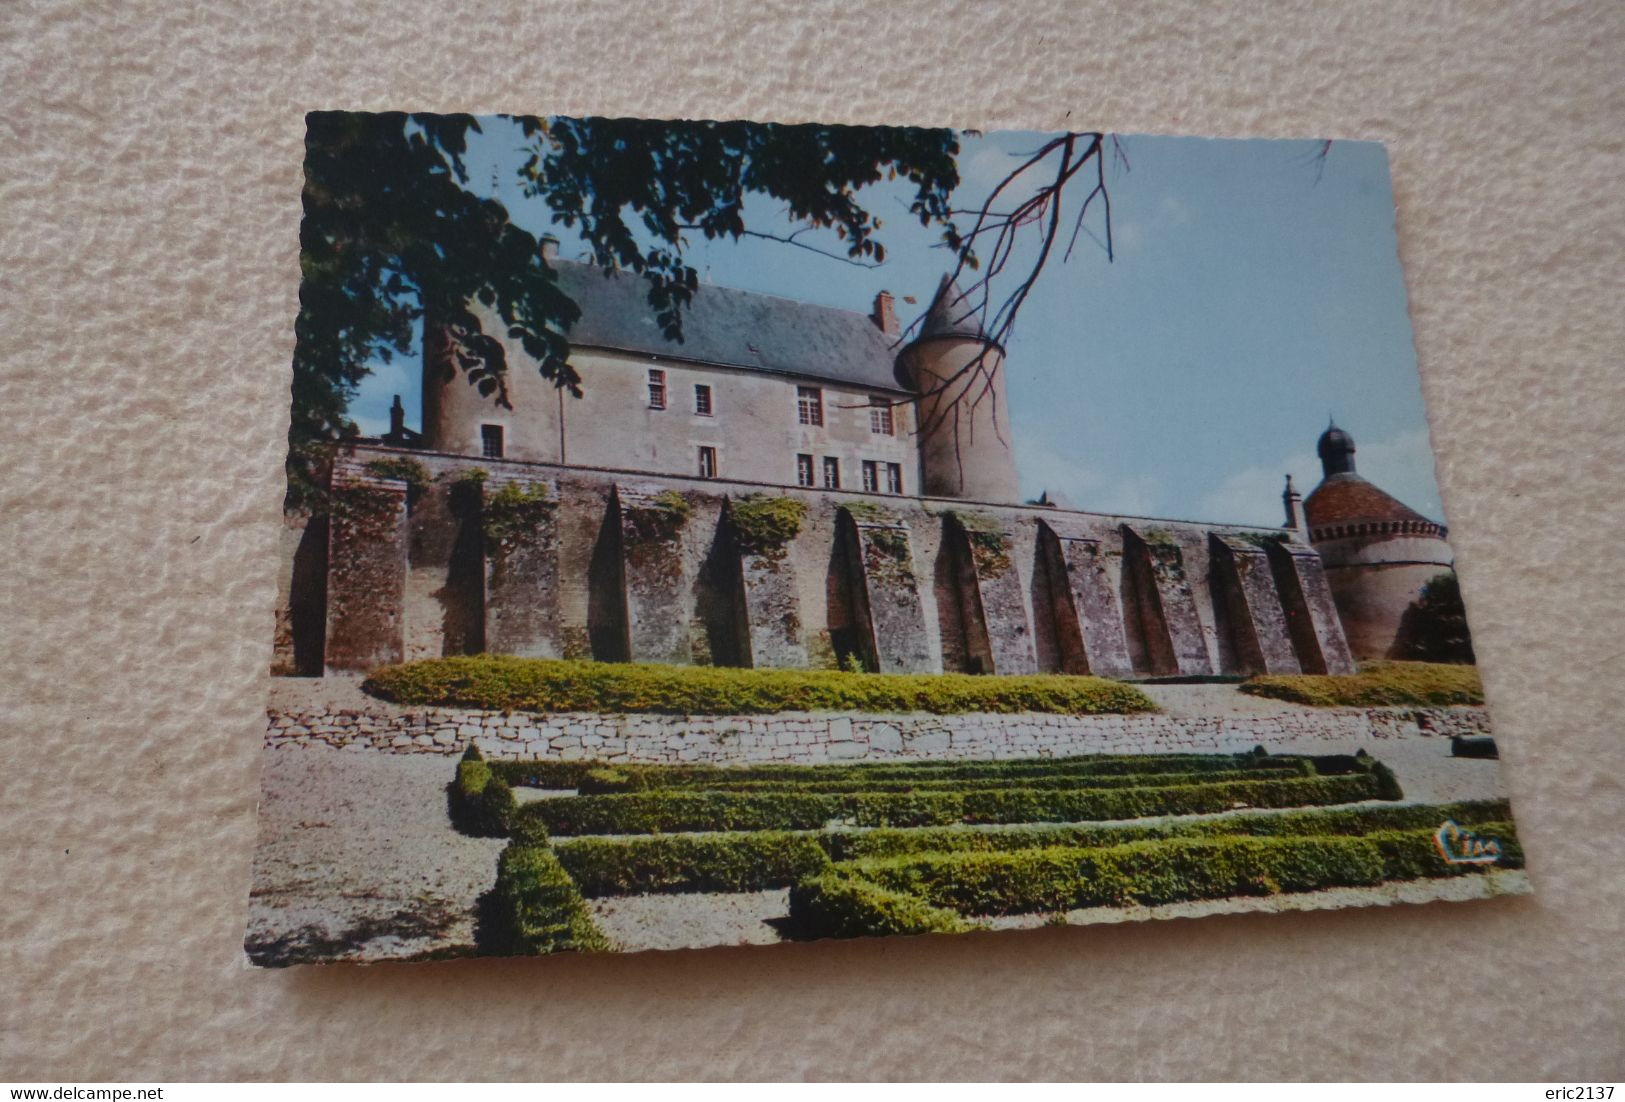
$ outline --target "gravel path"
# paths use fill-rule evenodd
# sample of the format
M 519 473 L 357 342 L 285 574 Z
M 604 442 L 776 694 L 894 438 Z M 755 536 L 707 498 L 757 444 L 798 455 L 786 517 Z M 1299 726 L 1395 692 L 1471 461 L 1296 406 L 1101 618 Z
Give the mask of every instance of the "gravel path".
M 447 817 L 444 789 L 455 767 L 453 758 L 312 749 L 263 753 L 259 843 L 255 855 L 245 949 L 255 965 L 270 966 L 318 961 L 402 959 L 433 953 L 456 954 L 473 950 L 475 902 L 493 883 L 502 840 L 466 837 L 453 829 Z
M 675 893 L 603 898 L 589 901 L 599 928 L 623 951 L 695 948 L 724 945 L 771 944 L 783 939 L 772 922 L 788 918 L 788 888 L 744 893 Z
M 455 765 L 452 757 L 310 749 L 264 752 L 260 822 L 245 948 L 256 965 L 279 965 L 317 961 L 401 959 L 472 952 L 477 899 L 491 887 L 502 840 L 469 838 L 453 830 L 446 816 L 444 789 Z M 607 935 L 625 950 L 670 949 L 731 944 L 764 944 L 781 940 L 775 921 L 787 915 L 786 890 L 733 894 L 668 894 L 591 900 L 596 919 Z M 1465 897 L 1526 889 L 1520 873 L 1444 881 L 1123 910 L 1100 907 L 1067 915 L 1069 924 L 1257 910 L 1278 910 Z M 1364 747 L 1396 770 L 1408 802 L 1435 803 L 1505 796 L 1498 761 L 1451 758 L 1449 739 L 1368 740 Z M 1353 752 L 1359 746 L 1307 741 L 1274 748 L 1277 753 Z M 998 925 L 1039 926 L 1046 916 L 1000 919 Z M 555 798 L 567 793 L 519 789 L 520 800 Z M 1225 686 L 1163 686 L 1167 689 L 1229 689 Z
M 1314 710 L 1305 705 L 1242 693 L 1236 684 L 1222 683 L 1170 684 L 1166 683 L 1137 683 L 1137 687 L 1153 700 L 1167 715 L 1187 717 L 1269 715 Z

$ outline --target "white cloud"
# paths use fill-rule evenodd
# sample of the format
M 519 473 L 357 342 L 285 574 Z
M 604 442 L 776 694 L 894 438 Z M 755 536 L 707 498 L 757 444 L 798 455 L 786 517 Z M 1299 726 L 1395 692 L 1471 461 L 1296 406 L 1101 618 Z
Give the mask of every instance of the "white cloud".
M 1310 452 L 1299 452 L 1285 457 L 1277 464 L 1251 467 L 1228 476 L 1216 488 L 1201 499 L 1196 519 L 1213 522 L 1274 526 L 1284 522 L 1284 511 L 1281 500 L 1285 474 L 1291 473 L 1299 490 L 1306 495 L 1319 480 L 1320 463 Z
M 981 202 L 989 191 L 1020 165 L 1024 158 L 1007 152 L 990 143 L 982 143 L 980 147 L 968 157 L 961 157 L 957 163 L 961 182 L 956 192 L 963 198 L 974 198 L 977 203 Z
M 1280 498 L 1286 473 L 1292 474 L 1299 490 L 1306 496 L 1320 482 L 1320 460 L 1310 451 L 1304 450 L 1285 455 L 1277 464 L 1251 467 L 1230 475 L 1199 501 L 1197 520 L 1270 526 L 1282 524 L 1285 517 Z M 1357 441 L 1356 466 L 1362 476 L 1419 512 L 1435 518 L 1442 516 L 1434 477 L 1434 462 L 1425 429 L 1416 429 L 1385 440 L 1367 444 Z
M 1063 449 L 1036 437 L 1018 435 L 1015 447 L 1023 499 L 1034 499 L 1046 491 L 1061 504 L 1089 512 L 1141 516 L 1156 516 L 1165 514 L 1163 488 L 1159 479 L 1149 474 L 1137 474 L 1125 479 L 1108 479 L 1098 472 L 1080 464 Z

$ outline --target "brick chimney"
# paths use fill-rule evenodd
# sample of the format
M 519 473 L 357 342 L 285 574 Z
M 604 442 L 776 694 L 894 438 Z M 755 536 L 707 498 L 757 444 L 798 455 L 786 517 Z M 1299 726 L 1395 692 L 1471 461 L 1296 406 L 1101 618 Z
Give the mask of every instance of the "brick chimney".
M 539 240 L 539 250 L 542 258 L 549 266 L 557 257 L 559 242 L 558 238 L 551 234 L 545 234 Z
M 404 409 L 399 394 L 393 397 L 393 402 L 390 412 L 390 438 L 398 438 L 404 437 Z
M 875 296 L 872 319 L 879 329 L 888 336 L 897 336 L 900 331 L 895 309 L 893 293 L 882 289 Z

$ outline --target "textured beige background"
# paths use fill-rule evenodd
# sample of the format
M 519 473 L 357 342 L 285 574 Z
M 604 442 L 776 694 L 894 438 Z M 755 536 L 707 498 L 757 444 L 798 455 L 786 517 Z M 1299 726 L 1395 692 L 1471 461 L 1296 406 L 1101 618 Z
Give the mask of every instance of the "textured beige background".
M 1618 1077 L 1625 1074 L 1622 942 L 1625 665 L 1620 644 L 1625 317 L 1621 134 L 1625 129 L 1625 4 L 1329 4 L 866 4 L 746 0 L 657 4 L 455 3 L 0 4 L 0 334 L 0 535 L 0 1079 L 363 1077 Z M 240 964 L 272 597 L 272 563 L 296 296 L 302 111 L 320 106 L 613 113 L 1383 139 L 1391 143 L 1403 253 L 1447 506 L 1538 896 L 1468 905 L 610 958 L 246 972 Z

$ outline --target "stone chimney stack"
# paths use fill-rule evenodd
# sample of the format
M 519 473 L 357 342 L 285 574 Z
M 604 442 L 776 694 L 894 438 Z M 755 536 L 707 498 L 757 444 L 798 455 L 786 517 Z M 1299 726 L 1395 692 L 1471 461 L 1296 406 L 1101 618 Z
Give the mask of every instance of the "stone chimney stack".
M 895 337 L 899 335 L 900 329 L 895 309 L 894 295 L 886 290 L 880 290 L 875 297 L 872 318 L 879 329 L 888 336 Z
M 1301 536 L 1307 535 L 1302 504 L 1302 496 L 1295 487 L 1291 475 L 1287 474 L 1282 497 L 1285 513 L 1285 528 Z
M 545 234 L 539 240 L 539 251 L 544 262 L 551 266 L 552 262 L 557 258 L 559 243 L 558 238 L 551 234 Z
M 390 438 L 399 440 L 404 434 L 404 410 L 400 396 L 396 394 L 393 399 L 393 403 L 390 412 Z

